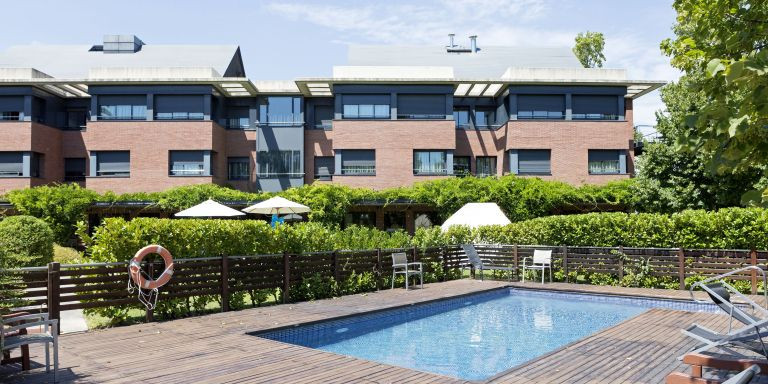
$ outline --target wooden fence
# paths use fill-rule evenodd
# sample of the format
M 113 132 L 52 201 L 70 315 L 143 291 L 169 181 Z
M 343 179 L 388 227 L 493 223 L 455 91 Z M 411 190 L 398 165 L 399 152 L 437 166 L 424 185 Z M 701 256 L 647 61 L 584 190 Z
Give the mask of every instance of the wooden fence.
M 223 256 L 188 259 L 176 258 L 174 275 L 170 283 L 161 288 L 160 300 L 211 295 L 221 297 L 221 311 L 229 311 L 229 298 L 232 293 L 262 289 L 281 290 L 283 301 L 291 301 L 291 292 L 304 277 L 318 273 L 342 282 L 353 272 L 359 273 L 373 272 L 378 289 L 386 288 L 383 283 L 392 272 L 391 252 L 407 252 L 410 260 L 424 262 L 425 270 L 430 273 L 435 266 L 448 270 L 466 267 L 467 260 L 460 246 L 445 246 L 422 249 L 384 249 L 242 256 Z M 685 289 L 685 277 L 700 275 L 712 276 L 748 265 L 765 265 L 768 261 L 768 251 L 742 250 L 704 250 L 669 248 L 585 247 L 512 245 L 476 245 L 481 258 L 514 267 L 513 278 L 518 279 L 524 259 L 531 258 L 534 249 L 553 249 L 554 270 L 565 272 L 566 280 L 569 272 L 603 273 L 621 279 L 629 265 L 642 260 L 651 267 L 650 275 L 673 278 L 679 282 L 679 289 Z M 25 289 L 24 296 L 30 308 L 50 313 L 52 318 L 60 318 L 60 311 L 137 304 L 137 298 L 127 292 L 127 262 L 70 265 L 50 263 L 47 267 L 27 268 L 10 271 L 19 275 Z M 733 276 L 734 279 L 751 281 L 752 294 L 758 291 L 758 279 L 754 271 Z M 142 267 L 151 275 L 155 276 L 164 268 L 162 261 L 144 262 Z M 152 322 L 153 314 L 147 310 L 147 320 Z

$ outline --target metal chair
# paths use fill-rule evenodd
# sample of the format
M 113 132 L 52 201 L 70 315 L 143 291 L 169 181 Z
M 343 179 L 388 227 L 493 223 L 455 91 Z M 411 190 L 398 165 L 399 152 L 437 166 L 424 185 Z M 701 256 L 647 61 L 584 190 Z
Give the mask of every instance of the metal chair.
M 549 269 L 550 282 L 552 282 L 552 272 L 551 268 L 552 256 L 552 250 L 534 250 L 533 259 L 531 265 L 527 265 L 527 261 L 529 258 L 527 257 L 523 259 L 523 282 L 525 282 L 525 271 L 530 269 L 531 270 L 540 270 L 542 275 L 542 284 L 544 284 L 545 272 L 544 274 L 545 269 Z
M 5 325 L 0 322 L 0 343 L 3 353 L 12 349 L 25 346 L 32 344 L 45 344 L 46 372 L 50 372 L 50 349 L 51 343 L 53 348 L 53 364 L 54 382 L 58 382 L 58 320 L 54 319 L 49 319 L 48 313 L 41 313 L 12 317 L 12 323 L 19 323 L 16 325 Z M 42 333 L 22 333 L 21 330 L 40 326 L 44 327 Z
M 21 364 L 22 371 L 26 371 L 30 370 L 30 366 L 29 347 L 25 345 L 20 348 L 20 356 L 16 357 L 11 357 L 11 350 L 3 350 L 0 356 L 0 365 L 4 365 L 17 363 Z M 0 326 L 5 325 L 14 325 L 19 323 L 13 319 L 22 316 L 30 314 L 26 312 L 18 312 L 0 316 Z M 14 332 L 7 333 L 5 337 L 28 334 L 26 329 L 21 329 Z
M 473 244 L 462 244 L 462 247 L 469 261 L 469 266 L 473 267 L 476 271 L 479 270 L 481 275 L 481 280 L 484 280 L 484 270 L 500 270 L 510 272 L 507 274 L 509 281 L 513 272 L 515 274 L 516 268 L 506 265 L 501 265 L 498 261 L 492 259 L 484 262 L 481 258 Z
M 409 287 L 409 278 L 413 275 L 419 275 L 421 288 L 423 288 L 423 266 L 421 262 L 408 262 L 406 253 L 392 253 L 393 270 L 392 281 L 392 289 L 394 289 L 395 278 L 397 274 L 405 274 L 405 287 L 407 291 Z M 418 266 L 418 270 L 414 269 L 409 269 L 410 266 Z

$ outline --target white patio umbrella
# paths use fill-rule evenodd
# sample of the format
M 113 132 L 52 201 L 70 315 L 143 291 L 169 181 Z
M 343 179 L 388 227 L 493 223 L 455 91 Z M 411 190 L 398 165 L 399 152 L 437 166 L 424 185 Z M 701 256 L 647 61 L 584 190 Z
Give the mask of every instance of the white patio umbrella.
M 269 199 L 243 209 L 242 212 L 270 215 L 297 214 L 306 213 L 312 211 L 309 207 L 278 196 L 276 196 Z
M 190 208 L 184 210 L 175 214 L 176 217 L 232 217 L 245 215 L 244 213 L 221 204 L 213 200 L 209 199 L 201 203 Z
M 504 214 L 497 204 L 493 203 L 467 203 L 444 222 L 441 227 L 443 232 L 452 226 L 459 225 L 467 226 L 473 228 L 486 225 L 504 225 L 512 223 Z

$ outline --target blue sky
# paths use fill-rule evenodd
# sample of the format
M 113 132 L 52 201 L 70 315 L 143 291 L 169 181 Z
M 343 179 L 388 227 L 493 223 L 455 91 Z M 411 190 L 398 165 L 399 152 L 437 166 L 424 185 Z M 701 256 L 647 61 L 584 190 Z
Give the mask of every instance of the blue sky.
M 247 74 L 252 79 L 284 79 L 330 75 L 332 66 L 346 64 L 346 43 L 385 44 L 447 44 L 447 33 L 456 33 L 458 43 L 465 43 L 467 35 L 478 34 L 478 45 L 571 46 L 576 33 L 588 30 L 604 32 L 606 39 L 606 68 L 627 68 L 630 79 L 675 80 L 679 75 L 659 49 L 660 40 L 672 36 L 671 27 L 676 16 L 669 0 L 620 1 L 610 0 L 511 0 L 327 1 L 164 0 L 133 0 L 129 2 L 80 0 L 60 1 L 25 0 L 6 3 L 3 8 L 3 31 L 0 35 L 0 51 L 11 45 L 35 43 L 58 44 L 90 44 L 99 42 L 103 34 L 136 34 L 149 44 L 237 44 L 241 46 Z M 654 111 L 662 108 L 658 93 L 638 99 L 635 106 L 635 124 L 655 124 Z

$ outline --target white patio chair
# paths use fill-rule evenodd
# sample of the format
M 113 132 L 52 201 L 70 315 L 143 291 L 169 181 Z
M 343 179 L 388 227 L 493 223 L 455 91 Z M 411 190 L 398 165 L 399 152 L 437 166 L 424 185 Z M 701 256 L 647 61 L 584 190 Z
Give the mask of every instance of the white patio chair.
M 50 372 L 50 349 L 51 343 L 53 348 L 53 364 L 54 382 L 58 381 L 58 319 L 49 319 L 48 313 L 40 313 L 14 317 L 10 320 L 14 323 L 19 323 L 13 326 L 5 326 L 0 320 L 0 334 L 2 349 L 3 352 L 26 345 L 35 344 L 45 344 L 46 372 Z M 20 329 L 43 326 L 43 333 L 33 333 L 5 336 L 8 334 L 14 334 Z
M 394 282 L 397 274 L 405 274 L 405 287 L 407 291 L 409 287 L 409 278 L 413 275 L 418 275 L 420 278 L 420 285 L 423 289 L 423 266 L 421 262 L 408 262 L 406 253 L 392 253 L 393 270 L 392 281 L 392 289 L 394 289 Z M 419 269 L 410 269 L 411 266 L 417 266 Z
M 523 282 L 525 282 L 525 270 L 537 270 L 541 271 L 542 277 L 542 284 L 544 284 L 545 273 L 545 269 L 549 269 L 550 282 L 552 282 L 552 272 L 551 268 L 552 258 L 552 250 L 534 250 L 533 258 L 531 266 L 527 264 L 529 257 L 523 258 Z

